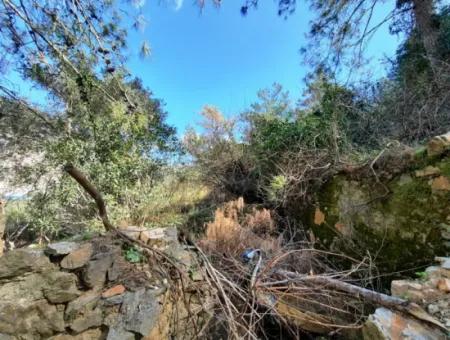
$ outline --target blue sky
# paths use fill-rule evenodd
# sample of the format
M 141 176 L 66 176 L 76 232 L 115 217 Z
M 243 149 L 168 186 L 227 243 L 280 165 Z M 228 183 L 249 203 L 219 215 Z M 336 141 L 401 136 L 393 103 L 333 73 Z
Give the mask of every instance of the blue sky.
M 140 9 L 148 22 L 146 29 L 142 32 L 137 32 L 130 28 L 128 41 L 129 55 L 127 66 L 133 75 L 141 78 L 145 86 L 151 89 L 156 97 L 164 100 L 168 114 L 168 122 L 176 127 L 181 136 L 188 125 L 193 125 L 201 119 L 198 114 L 203 106 L 207 104 L 217 106 L 225 115 L 230 116 L 238 114 L 256 100 L 256 94 L 259 89 L 269 87 L 275 82 L 280 83 L 291 95 L 294 102 L 300 97 L 304 89 L 303 78 L 308 70 L 301 62 L 299 50 L 305 43 L 305 34 L 308 30 L 311 15 L 304 1 L 300 1 L 296 12 L 286 20 L 277 16 L 277 1 L 261 0 L 258 10 L 252 10 L 245 18 L 240 15 L 240 7 L 244 0 L 225 0 L 219 9 L 208 5 L 201 14 L 194 0 L 146 0 L 134 0 L 145 5 Z M 399 42 L 397 38 L 389 35 L 385 26 L 371 41 L 368 51 L 374 58 L 373 70 L 376 75 L 382 75 L 384 68 L 378 61 L 386 55 L 392 56 Z M 30 88 L 29 84 L 20 80 L 17 73 L 11 73 L 8 79 L 20 87 L 20 93 L 41 103 L 45 97 L 41 91 Z M 139 48 L 144 40 L 148 41 L 153 49 L 151 57 L 143 59 L 139 57 Z M 375 16 L 382 18 L 393 5 L 391 0 Z
M 130 32 L 129 43 L 131 56 L 128 65 L 132 73 L 142 78 L 145 85 L 166 102 L 166 108 L 169 113 L 168 122 L 176 126 L 181 135 L 187 125 L 192 125 L 199 120 L 198 113 L 205 104 L 215 105 L 227 115 L 237 114 L 254 102 L 258 90 L 277 82 L 290 92 L 294 99 L 298 99 L 304 89 L 303 78 L 308 69 L 302 64 L 299 49 L 305 42 L 305 35 L 311 15 L 306 6 L 297 8 L 297 12 L 286 20 L 276 15 L 277 6 L 275 1 L 261 1 L 258 10 L 250 12 L 245 18 L 240 15 L 241 0 L 228 0 L 219 8 L 207 7 L 202 14 L 192 1 L 177 0 L 167 4 L 158 4 L 158 1 L 151 1 L 141 9 L 149 21 L 144 33 Z M 374 37 L 369 50 L 376 61 L 386 54 L 391 55 L 395 52 L 398 42 L 396 37 L 389 36 L 385 30 Z M 137 56 L 140 43 L 147 39 L 152 47 L 152 57 L 143 60 Z M 375 72 L 381 72 L 381 67 Z

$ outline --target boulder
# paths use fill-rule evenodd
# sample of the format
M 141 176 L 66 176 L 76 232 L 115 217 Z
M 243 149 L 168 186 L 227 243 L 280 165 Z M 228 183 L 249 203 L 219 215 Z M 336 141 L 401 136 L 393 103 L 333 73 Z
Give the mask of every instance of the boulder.
M 92 244 L 86 243 L 81 246 L 77 249 L 73 251 L 65 257 L 63 259 L 60 264 L 62 268 L 71 270 L 81 268 L 87 264 L 91 257 L 93 253 L 93 249 Z
M 64 242 L 60 242 L 48 244 L 46 250 L 45 249 L 46 254 L 55 256 L 59 256 L 66 255 L 72 252 L 77 249 L 78 249 L 79 245 L 78 243 L 72 242 L 62 241 Z
M 399 339 L 442 340 L 446 339 L 446 336 L 442 330 L 418 321 L 385 308 L 377 308 L 374 314 L 370 315 L 363 327 L 363 340 L 392 340 Z

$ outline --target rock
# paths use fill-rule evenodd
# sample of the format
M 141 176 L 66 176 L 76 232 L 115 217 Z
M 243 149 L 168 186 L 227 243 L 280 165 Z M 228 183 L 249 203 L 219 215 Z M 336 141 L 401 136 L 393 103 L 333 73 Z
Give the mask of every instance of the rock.
M 176 228 L 169 227 L 167 228 L 158 228 L 150 229 L 146 230 L 141 233 L 141 240 L 146 243 L 153 246 L 157 246 L 162 248 L 166 248 L 172 245 L 178 245 L 178 234 Z
M 87 330 L 88 328 L 101 326 L 103 322 L 103 313 L 101 309 L 100 308 L 96 308 L 96 309 L 87 312 L 81 316 L 72 321 L 71 325 L 70 323 L 70 328 L 74 331 L 78 333 Z
M 44 299 L 43 289 L 46 285 L 46 280 L 40 275 L 42 274 L 33 273 L 23 277 L 18 277 L 21 278 L 17 281 L 7 282 L 0 285 L 0 302 L 6 302 L 24 304 L 28 302 L 32 302 L 38 300 Z
M 108 280 L 112 282 L 117 280 L 126 272 L 129 267 L 129 263 L 122 257 L 124 256 L 116 256 L 112 265 L 108 270 Z
M 120 313 L 115 321 L 115 324 L 110 326 L 110 332 L 108 335 L 108 339 L 118 339 L 117 334 L 126 334 L 129 332 L 136 333 L 143 337 L 147 336 L 158 323 L 161 313 L 162 308 L 159 302 L 156 291 L 148 290 L 143 288 L 135 292 L 126 292 L 120 309 Z
M 432 190 L 435 191 L 450 191 L 450 181 L 447 177 L 443 176 L 439 176 L 432 181 L 431 186 Z
M 450 278 L 450 269 L 446 269 L 439 266 L 430 266 L 432 267 L 428 267 L 425 271 L 427 274 L 429 278 L 438 278 L 438 279 L 443 277 L 446 278 Z
M 431 304 L 427 306 L 427 309 L 430 314 L 436 314 L 440 310 L 439 306 L 438 306 L 434 304 Z
M 123 295 L 116 295 L 111 297 L 110 297 L 103 300 L 102 302 L 104 306 L 111 306 L 118 305 L 123 303 Z
M 370 315 L 363 327 L 363 340 L 394 340 L 398 339 L 437 340 L 446 339 L 446 335 L 439 329 L 420 322 L 416 320 L 399 314 L 385 308 L 377 308 L 374 314 Z
M 74 300 L 69 303 L 66 308 L 65 313 L 65 319 L 70 322 L 75 319 L 78 315 L 83 314 L 88 311 L 94 310 L 97 306 L 97 304 L 100 299 L 100 294 L 95 291 L 88 291 Z
M 30 339 L 39 339 L 42 337 L 46 338 L 58 332 L 63 332 L 65 327 L 62 312 L 58 311 L 56 305 L 50 305 L 46 300 L 30 301 L 23 303 L 18 302 L 14 303 L 0 303 L 0 333 L 9 335 L 13 335 L 19 338 Z
M 141 232 L 146 231 L 147 229 L 142 227 L 134 226 L 123 226 L 125 227 L 120 227 L 120 229 L 123 233 L 132 238 L 136 240 L 140 239 Z
M 92 327 L 96 327 L 101 325 L 103 321 L 103 314 L 102 310 L 98 306 L 98 302 L 100 298 L 100 294 L 95 291 L 90 291 L 85 293 L 73 301 L 68 304 L 65 311 L 65 318 L 71 329 L 76 332 L 81 332 L 87 329 Z
M 60 255 L 66 255 L 72 252 L 77 249 L 78 249 L 79 245 L 78 243 L 72 242 L 63 241 L 63 242 L 52 243 L 47 245 L 47 247 L 45 251 L 46 254 L 51 255 L 59 256 Z
M 73 251 L 65 257 L 63 259 L 60 264 L 62 268 L 71 270 L 80 268 L 86 265 L 92 255 L 93 251 L 92 244 L 86 243 L 81 246 L 77 249 Z
M 74 335 L 64 334 L 60 334 L 56 336 L 54 336 L 48 339 L 49 340 L 100 340 L 104 338 L 102 330 L 99 328 L 93 328 L 95 329 L 90 329 L 86 331 L 79 334 Z
M 409 300 L 415 302 L 422 302 L 424 299 L 424 295 L 422 291 L 424 287 L 418 283 L 406 280 L 395 280 L 391 282 L 391 294 L 394 296 Z
M 450 279 L 446 278 L 444 278 L 439 280 L 437 286 L 439 290 L 443 292 L 448 293 L 450 292 Z
M 161 311 L 161 307 L 154 291 L 142 289 L 134 293 L 129 294 L 125 297 L 122 305 L 121 312 L 125 317 L 124 318 L 125 329 L 145 336 L 150 332 L 157 322 Z
M 86 267 L 83 277 L 84 282 L 89 288 L 100 287 L 105 283 L 106 279 L 106 275 L 108 270 L 112 264 L 113 260 L 113 254 L 109 253 L 102 253 L 97 259 L 89 261 Z
M 133 333 L 120 329 L 110 328 L 106 339 L 109 340 L 135 340 L 135 336 Z
M 435 260 L 439 262 L 440 262 L 441 265 L 440 265 L 443 269 L 450 270 L 450 257 L 436 257 Z
M 38 250 L 18 249 L 19 250 L 10 251 L 0 258 L 0 281 L 4 281 L 27 273 L 38 273 L 54 269 L 54 265 L 50 263 L 49 259 L 45 256 L 43 252 Z
M 110 288 L 102 293 L 102 297 L 105 298 L 109 298 L 113 296 L 119 295 L 124 293 L 126 289 L 125 288 L 123 285 L 117 285 L 115 286 Z
M 56 271 L 54 272 L 50 272 L 44 276 L 47 282 L 47 286 L 43 289 L 44 295 L 50 303 L 58 304 L 68 302 L 73 300 L 78 297 L 81 293 L 77 288 L 77 276 L 71 273 L 68 273 Z
M 432 166 L 427 166 L 427 167 L 421 170 L 417 170 L 415 173 L 416 177 L 424 177 L 435 176 L 440 175 L 441 172 L 439 168 Z
M 446 133 L 446 134 L 438 136 L 435 137 L 430 140 L 427 145 L 427 152 L 429 156 L 436 156 L 440 155 L 445 151 L 450 148 L 450 132 Z

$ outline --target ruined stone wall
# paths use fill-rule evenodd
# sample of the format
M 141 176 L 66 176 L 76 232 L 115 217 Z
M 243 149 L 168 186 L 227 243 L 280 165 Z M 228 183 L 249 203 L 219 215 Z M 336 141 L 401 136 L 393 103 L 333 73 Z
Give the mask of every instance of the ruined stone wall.
M 327 248 L 345 252 L 357 258 L 362 258 L 369 255 L 382 273 L 390 273 L 419 267 L 431 263 L 435 256 L 448 256 L 450 249 L 450 153 L 448 149 L 439 144 L 439 150 L 434 142 L 431 150 L 420 149 L 407 151 L 403 154 L 393 152 L 384 159 L 384 163 L 373 169 L 366 167 L 366 172 L 343 173 L 336 176 L 321 189 L 315 206 L 307 213 L 306 218 L 316 240 Z
M 181 297 L 175 298 L 170 294 L 170 286 L 177 283 L 167 281 L 161 273 L 161 268 L 157 268 L 146 262 L 131 263 L 124 258 L 124 250 L 121 243 L 116 240 L 102 237 L 85 243 L 63 242 L 51 244 L 42 249 L 25 248 L 7 252 L 0 259 L 0 339 L 54 339 L 86 339 L 93 340 L 100 339 L 117 340 L 140 339 L 168 339 L 172 336 L 187 334 L 192 331 L 192 325 L 186 322 L 187 312 Z M 178 243 L 176 231 L 168 228 L 146 233 L 147 239 L 152 242 L 157 241 L 158 245 L 186 265 L 186 272 L 193 264 L 191 254 Z M 197 306 L 197 313 L 202 313 L 202 307 L 198 296 L 196 302 L 191 304 L 192 311 Z M 201 276 L 198 280 L 201 285 Z

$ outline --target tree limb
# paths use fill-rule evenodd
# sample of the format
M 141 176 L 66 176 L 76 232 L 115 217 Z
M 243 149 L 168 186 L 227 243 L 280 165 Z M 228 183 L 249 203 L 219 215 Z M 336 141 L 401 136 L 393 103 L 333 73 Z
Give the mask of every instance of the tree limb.
M 89 181 L 83 173 L 72 164 L 67 164 L 64 168 L 65 171 L 80 184 L 83 188 L 95 201 L 98 209 L 99 215 L 102 221 L 104 226 L 107 231 L 111 231 L 116 229 L 109 220 L 107 213 L 106 205 L 101 194 L 93 184 L 89 182 Z

